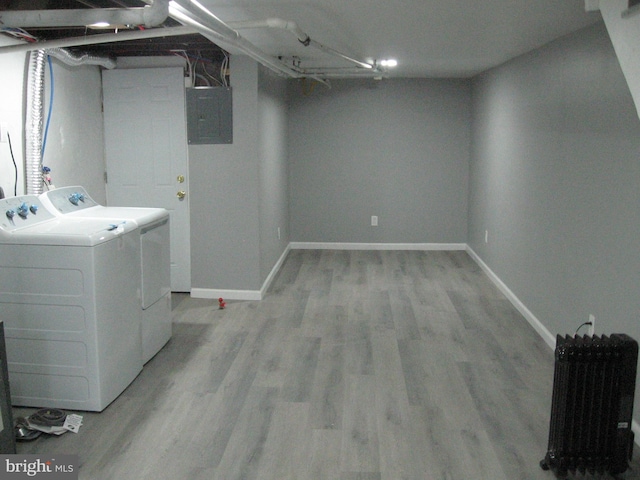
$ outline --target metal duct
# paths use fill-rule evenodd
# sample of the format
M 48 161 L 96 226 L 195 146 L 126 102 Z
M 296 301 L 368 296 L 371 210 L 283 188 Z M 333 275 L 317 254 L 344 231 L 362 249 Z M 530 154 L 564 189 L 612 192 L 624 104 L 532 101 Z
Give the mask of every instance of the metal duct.
M 162 37 L 186 35 L 197 33 L 196 29 L 189 27 L 181 26 L 183 27 L 160 28 L 141 30 L 124 31 L 116 33 L 100 34 L 85 36 L 35 42 L 4 46 L 0 48 L 0 54 L 7 53 L 25 52 L 42 49 L 48 49 L 92 45 L 125 41 Z
M 45 50 L 47 54 L 52 56 L 70 66 L 91 65 L 97 65 L 108 69 L 112 69 L 116 67 L 116 61 L 111 58 L 84 53 L 77 54 L 68 50 L 60 48 L 52 48 Z
M 6 11 L 0 12 L 0 23 L 5 27 L 27 28 L 32 27 L 61 27 L 88 26 L 102 22 L 106 22 L 111 25 L 143 25 L 147 27 L 152 27 L 160 25 L 165 21 L 169 13 L 169 0 L 154 0 L 152 6 L 128 8 L 78 9 L 56 10 L 28 10 Z
M 25 133 L 26 153 L 26 182 L 27 194 L 39 195 L 43 192 L 42 171 L 42 164 L 43 120 L 43 105 L 45 69 L 47 56 L 43 49 L 30 53 L 27 82 L 26 117 Z
M 86 54 L 78 54 L 59 48 L 45 50 L 37 50 L 30 53 L 27 83 L 26 101 L 27 105 L 25 132 L 26 154 L 25 164 L 26 168 L 26 180 L 27 194 L 39 195 L 43 192 L 42 165 L 43 130 L 44 108 L 44 86 L 47 55 L 51 55 L 69 66 L 92 65 L 98 65 L 110 69 L 116 66 L 115 61 L 109 58 Z

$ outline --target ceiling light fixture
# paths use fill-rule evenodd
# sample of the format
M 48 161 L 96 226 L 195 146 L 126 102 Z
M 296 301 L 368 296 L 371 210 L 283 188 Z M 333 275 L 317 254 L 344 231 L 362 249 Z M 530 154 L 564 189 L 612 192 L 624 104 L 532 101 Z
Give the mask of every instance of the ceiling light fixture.
M 109 22 L 103 21 L 99 22 L 98 22 L 88 25 L 89 28 L 108 28 L 112 25 L 109 24 Z
M 398 63 L 397 60 L 393 59 L 385 59 L 380 61 L 380 66 L 384 67 L 388 67 L 392 68 L 397 66 Z

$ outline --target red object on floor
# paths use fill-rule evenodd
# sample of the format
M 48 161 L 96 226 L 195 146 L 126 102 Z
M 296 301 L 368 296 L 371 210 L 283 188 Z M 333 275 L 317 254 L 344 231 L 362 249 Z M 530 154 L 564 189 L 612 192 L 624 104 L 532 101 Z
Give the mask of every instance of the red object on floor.
M 219 304 L 219 309 L 224 309 L 226 305 L 226 303 L 223 298 L 219 298 L 218 300 Z

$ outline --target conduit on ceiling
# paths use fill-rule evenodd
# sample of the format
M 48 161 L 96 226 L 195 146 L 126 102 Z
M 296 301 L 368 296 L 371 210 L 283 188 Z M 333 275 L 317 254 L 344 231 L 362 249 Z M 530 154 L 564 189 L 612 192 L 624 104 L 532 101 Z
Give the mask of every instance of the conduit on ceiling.
M 293 78 L 314 78 L 324 83 L 323 78 L 360 76 L 371 77 L 381 77 L 385 72 L 376 62 L 370 63 L 358 60 L 312 39 L 293 22 L 275 18 L 256 21 L 225 23 L 196 1 L 190 0 L 153 0 L 151 6 L 116 9 L 49 10 L 39 11 L 10 11 L 0 12 L 0 22 L 5 27 L 26 28 L 36 26 L 56 27 L 86 25 L 94 24 L 105 19 L 112 25 L 143 25 L 147 27 L 160 26 L 169 16 L 185 27 L 155 28 L 111 34 L 85 36 L 20 45 L 0 47 L 0 53 L 67 47 L 124 41 L 145 38 L 161 37 L 199 33 L 217 45 L 228 50 L 236 49 L 252 58 L 267 68 L 279 74 Z M 295 62 L 290 65 L 279 58 L 268 54 L 239 34 L 237 29 L 276 28 L 285 30 L 294 34 L 302 45 L 315 48 L 323 52 L 354 64 L 354 68 L 323 68 L 305 69 Z

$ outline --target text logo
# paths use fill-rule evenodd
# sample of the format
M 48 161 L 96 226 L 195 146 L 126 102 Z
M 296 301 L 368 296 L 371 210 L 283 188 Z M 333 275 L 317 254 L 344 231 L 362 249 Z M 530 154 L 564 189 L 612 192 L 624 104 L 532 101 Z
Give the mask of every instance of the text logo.
M 0 455 L 0 480 L 29 479 L 68 480 L 78 480 L 78 455 Z

